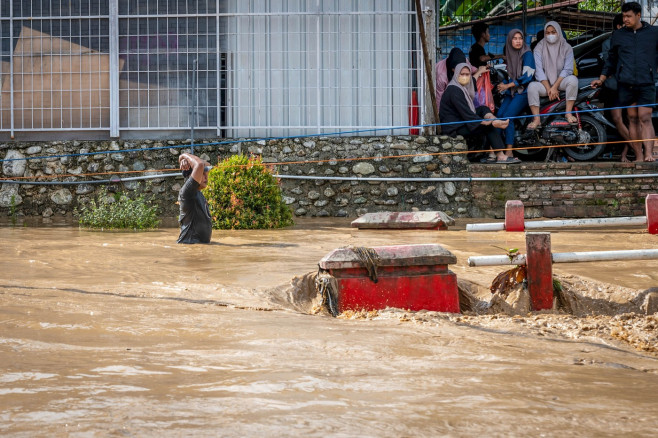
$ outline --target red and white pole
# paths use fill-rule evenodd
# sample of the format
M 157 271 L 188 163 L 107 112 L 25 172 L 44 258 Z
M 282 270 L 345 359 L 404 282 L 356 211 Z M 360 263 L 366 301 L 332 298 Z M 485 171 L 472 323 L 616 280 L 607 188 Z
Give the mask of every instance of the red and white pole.
M 589 218 L 575 219 L 547 220 L 530 221 L 525 222 L 524 217 L 524 207 L 521 201 L 515 200 L 508 200 L 505 205 L 505 221 L 501 223 L 489 223 L 467 224 L 466 231 L 500 231 L 505 230 L 511 232 L 516 232 L 534 229 L 573 227 L 588 227 L 625 226 L 646 225 L 648 229 L 649 234 L 658 234 L 658 194 L 648 194 L 645 201 L 646 216 L 626 217 Z

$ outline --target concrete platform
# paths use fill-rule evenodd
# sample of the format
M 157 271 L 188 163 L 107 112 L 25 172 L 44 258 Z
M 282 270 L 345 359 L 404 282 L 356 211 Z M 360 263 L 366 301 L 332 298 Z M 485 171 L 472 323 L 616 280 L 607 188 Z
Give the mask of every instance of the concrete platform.
M 438 211 L 427 211 L 423 212 L 386 212 L 368 213 L 351 222 L 351 226 L 360 229 L 430 229 L 447 230 L 449 226 L 454 225 L 454 220 L 444 212 Z

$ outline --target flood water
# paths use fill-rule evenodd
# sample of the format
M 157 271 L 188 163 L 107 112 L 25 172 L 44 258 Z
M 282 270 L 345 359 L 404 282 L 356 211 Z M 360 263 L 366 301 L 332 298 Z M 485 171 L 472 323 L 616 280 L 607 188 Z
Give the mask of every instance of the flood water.
M 305 219 L 291 229 L 268 231 L 213 231 L 213 245 L 176 245 L 177 228 L 141 233 L 84 231 L 72 226 L 2 226 L 0 234 L 0 435 L 19 436 L 490 436 L 655 436 L 658 420 L 658 352 L 596 333 L 625 320 L 643 324 L 654 348 L 658 319 L 650 316 L 576 316 L 555 314 L 464 316 L 426 312 L 382 311 L 368 317 L 332 317 L 311 312 L 311 298 L 292 279 L 317 270 L 317 262 L 332 249 L 348 245 L 361 246 L 438 243 L 455 254 L 459 263 L 451 268 L 459 278 L 487 288 L 501 267 L 469 268 L 466 261 L 470 255 L 501 254 L 500 248 L 524 248 L 524 233 L 466 233 L 463 220 L 448 231 L 361 231 L 350 228 L 347 220 Z M 591 284 L 591 297 L 621 302 L 658 285 L 658 260 L 554 265 L 554 273 Z M 560 230 L 552 233 L 552 252 L 657 248 L 658 238 L 637 227 L 602 230 Z

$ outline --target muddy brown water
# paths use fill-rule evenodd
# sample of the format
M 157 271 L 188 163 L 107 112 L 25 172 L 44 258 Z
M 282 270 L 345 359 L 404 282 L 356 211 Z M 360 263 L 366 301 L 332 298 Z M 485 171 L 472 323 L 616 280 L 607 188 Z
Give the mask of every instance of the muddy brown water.
M 658 354 L 596 333 L 592 327 L 618 324 L 619 316 L 592 317 L 552 314 L 467 316 L 388 310 L 365 317 L 332 318 L 324 314 L 312 314 L 313 296 L 294 278 L 316 270 L 318 261 L 331 250 L 346 245 L 371 246 L 438 242 L 457 256 L 458 264 L 450 268 L 461 278 L 485 289 L 501 267 L 469 268 L 465 260 L 472 255 L 501 254 L 495 246 L 524 248 L 522 233 L 465 233 L 463 220 L 449 231 L 360 231 L 350 228 L 347 220 L 301 220 L 291 229 L 271 231 L 214 231 L 212 245 L 176 246 L 177 229 L 171 227 L 148 233 L 89 232 L 69 226 L 2 226 L 0 232 L 0 434 L 12 436 L 491 436 L 654 436 L 658 423 Z M 592 298 L 622 303 L 658 284 L 658 260 L 555 265 L 555 273 L 586 285 Z M 658 239 L 637 228 L 602 230 L 559 230 L 552 234 L 553 252 L 656 248 Z M 655 326 L 651 317 L 634 317 L 650 328 Z

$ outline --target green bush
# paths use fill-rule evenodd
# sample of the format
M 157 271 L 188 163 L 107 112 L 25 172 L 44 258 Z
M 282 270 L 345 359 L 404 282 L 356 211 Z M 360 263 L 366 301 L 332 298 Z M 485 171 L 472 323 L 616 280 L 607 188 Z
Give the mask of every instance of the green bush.
M 152 200 L 146 198 L 144 194 L 138 194 L 132 199 L 125 193 L 118 193 L 110 194 L 104 186 L 100 191 L 96 199 L 92 199 L 89 204 L 76 211 L 79 217 L 79 225 L 86 228 L 97 229 L 107 229 L 111 230 L 122 229 L 145 230 L 157 228 L 160 222 L 157 213 L 157 206 L 152 205 Z
M 262 229 L 286 227 L 293 224 L 292 213 L 282 200 L 281 191 L 274 176 L 263 164 L 260 158 L 252 158 L 242 155 L 234 155 L 213 168 L 209 173 L 207 186 L 203 192 L 208 202 L 213 223 L 213 229 Z

